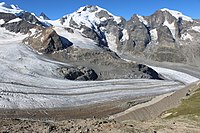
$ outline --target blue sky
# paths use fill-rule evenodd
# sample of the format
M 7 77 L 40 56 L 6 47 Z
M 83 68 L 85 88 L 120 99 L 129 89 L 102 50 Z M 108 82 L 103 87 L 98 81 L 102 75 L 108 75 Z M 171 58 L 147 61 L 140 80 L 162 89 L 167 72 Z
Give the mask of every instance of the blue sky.
M 86 5 L 97 5 L 108 10 L 109 11 L 113 14 L 119 16 L 123 16 L 126 20 L 130 19 L 133 14 L 137 14 L 146 16 L 150 15 L 156 11 L 157 10 L 163 8 L 167 8 L 180 11 L 181 12 L 186 15 L 196 19 L 200 18 L 200 0 L 4 0 L 5 3 L 18 5 L 21 9 L 32 12 L 38 15 L 42 12 L 43 12 L 51 19 L 57 19 L 65 15 L 75 11 L 80 7 Z

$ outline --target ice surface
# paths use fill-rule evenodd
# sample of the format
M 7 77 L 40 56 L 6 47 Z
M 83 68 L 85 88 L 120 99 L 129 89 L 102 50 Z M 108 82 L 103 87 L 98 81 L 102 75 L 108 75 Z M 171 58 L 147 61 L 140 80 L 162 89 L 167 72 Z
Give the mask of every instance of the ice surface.
M 69 64 L 62 63 L 48 59 L 35 53 L 32 49 L 19 42 L 28 35 L 18 34 L 12 33 L 7 31 L 3 28 L 0 28 L 0 98 L 0 108 L 44 108 L 67 107 L 78 106 L 117 100 L 125 98 L 134 98 L 140 96 L 149 96 L 157 94 L 161 94 L 174 91 L 183 87 L 185 85 L 182 83 L 190 83 L 196 81 L 197 79 L 189 75 L 175 71 L 167 69 L 152 67 L 169 79 L 167 80 L 137 79 L 117 79 L 102 81 L 72 81 L 63 79 L 63 77 L 59 75 L 56 69 L 62 66 L 68 66 Z M 83 43 L 80 44 L 73 39 L 73 37 L 77 38 L 77 34 L 75 30 L 74 34 L 66 32 L 62 27 L 56 27 L 55 30 L 61 35 L 65 36 L 70 39 L 74 40 L 74 44 L 77 46 L 85 48 L 93 48 L 95 45 L 88 43 L 88 40 L 82 40 Z
M 157 71 L 157 72 L 161 74 L 167 78 L 172 80 L 181 82 L 185 84 L 190 84 L 190 83 L 198 81 L 199 79 L 188 74 L 184 73 L 169 69 L 165 68 L 155 67 L 149 66 L 152 68 Z

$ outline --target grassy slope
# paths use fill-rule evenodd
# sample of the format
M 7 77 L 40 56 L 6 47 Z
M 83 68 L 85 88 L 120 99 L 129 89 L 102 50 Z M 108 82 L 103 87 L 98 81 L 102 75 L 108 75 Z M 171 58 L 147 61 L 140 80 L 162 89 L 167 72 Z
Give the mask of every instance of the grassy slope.
M 170 109 L 172 110 L 167 111 L 167 113 L 173 113 L 166 118 L 171 118 L 179 116 L 184 116 L 189 115 L 193 116 L 198 117 L 200 116 L 200 88 L 198 88 L 192 95 L 185 99 L 183 99 L 182 103 L 176 108 Z

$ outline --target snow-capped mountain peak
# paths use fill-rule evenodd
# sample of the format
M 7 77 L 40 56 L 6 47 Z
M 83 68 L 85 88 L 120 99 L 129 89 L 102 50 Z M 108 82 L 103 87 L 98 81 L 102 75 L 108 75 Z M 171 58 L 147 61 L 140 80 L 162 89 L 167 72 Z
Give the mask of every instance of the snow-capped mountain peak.
M 76 11 L 70 14 L 66 15 L 61 18 L 61 20 L 63 24 L 63 26 L 69 26 L 71 20 L 72 23 L 72 19 L 77 25 L 84 25 L 90 28 L 91 28 L 96 25 L 100 24 L 100 23 L 110 19 L 112 19 L 118 23 L 120 23 L 122 18 L 115 16 L 106 10 L 102 8 L 97 6 L 87 5 L 82 7 L 81 7 Z
M 22 10 L 16 5 L 9 5 L 4 2 L 1 2 L 0 5 L 0 12 L 7 13 L 17 14 L 23 11 L 24 10 Z
M 178 11 L 172 10 L 165 8 L 161 9 L 161 11 L 165 12 L 163 11 L 167 11 L 168 12 L 177 19 L 181 18 L 186 21 L 191 21 L 192 23 L 193 19 L 192 18 L 185 15 Z
M 76 12 L 80 13 L 83 12 L 94 12 L 100 9 L 99 8 L 98 6 L 86 5 L 87 6 L 80 7 Z

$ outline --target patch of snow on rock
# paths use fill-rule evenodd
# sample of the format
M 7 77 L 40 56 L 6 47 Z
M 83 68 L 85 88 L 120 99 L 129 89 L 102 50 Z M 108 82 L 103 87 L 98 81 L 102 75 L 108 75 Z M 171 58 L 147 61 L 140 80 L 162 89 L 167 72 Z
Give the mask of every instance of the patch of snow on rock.
M 8 22 L 6 23 L 13 23 L 18 22 L 23 20 L 20 18 L 16 18 L 12 20 L 11 20 Z
M 199 32 L 200 32 L 200 26 L 196 26 L 192 27 L 193 30 Z
M 188 40 L 188 39 L 192 41 L 193 37 L 189 34 L 187 33 L 185 33 L 181 35 L 181 39 L 184 40 Z
M 168 12 L 177 19 L 181 18 L 186 21 L 191 21 L 192 23 L 193 19 L 192 18 L 184 15 L 180 12 L 179 11 L 171 10 L 166 8 L 162 8 L 164 9 L 161 9 L 161 11 L 167 11 Z
M 0 25 L 4 24 L 6 22 L 2 19 L 0 19 Z
M 170 30 L 173 36 L 174 39 L 175 37 L 175 29 L 176 29 L 174 25 L 174 22 L 170 24 L 166 19 L 165 22 L 164 21 L 163 26 L 167 26 Z
M 121 18 L 113 15 L 114 17 L 114 21 L 118 23 L 117 24 L 121 23 L 122 19 L 121 21 Z
M 109 49 L 115 52 L 117 52 L 117 47 L 116 40 L 116 36 L 115 36 L 111 34 L 106 34 L 108 33 L 105 34 L 108 42 Z
M 150 33 L 152 41 L 157 41 L 158 37 L 157 30 L 156 29 L 152 29 L 151 31 L 150 29 Z
M 145 18 L 139 15 L 136 16 L 139 18 L 139 21 L 146 25 L 148 25 L 148 22 L 144 19 Z
M 129 40 L 129 36 L 127 30 L 125 29 L 122 31 L 123 35 L 122 39 L 120 41 L 122 42 L 126 40 Z
M 74 44 L 72 45 L 79 48 L 88 49 L 101 49 L 95 44 L 97 43 L 92 40 L 88 38 L 83 37 L 79 31 L 75 30 L 74 29 L 74 33 L 70 33 L 62 27 L 54 27 L 54 29 L 57 33 L 58 35 L 63 37 L 66 38 Z

